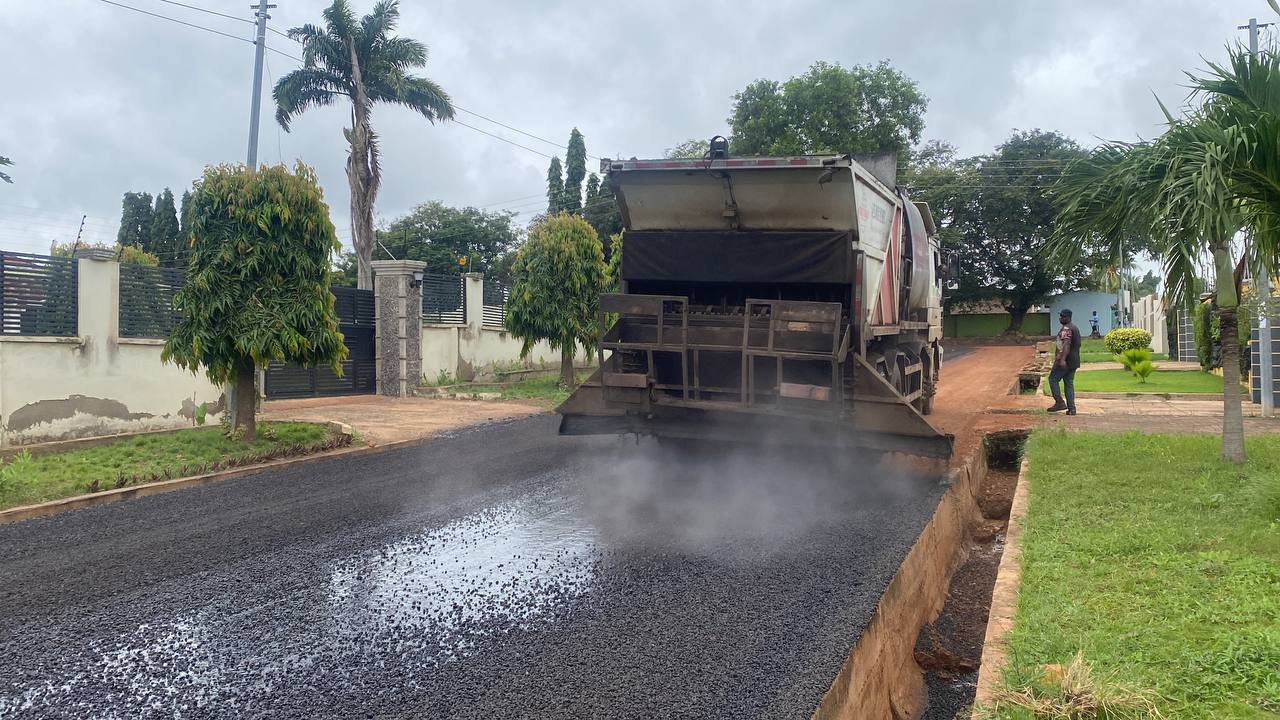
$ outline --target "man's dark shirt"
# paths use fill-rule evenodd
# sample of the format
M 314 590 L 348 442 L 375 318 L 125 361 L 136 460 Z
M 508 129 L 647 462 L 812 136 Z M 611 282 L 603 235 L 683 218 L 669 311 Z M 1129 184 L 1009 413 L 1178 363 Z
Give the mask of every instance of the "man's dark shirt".
M 1075 369 L 1079 368 L 1081 363 L 1080 359 L 1081 335 L 1077 326 L 1073 323 L 1069 323 L 1060 327 L 1057 338 L 1060 344 L 1067 348 L 1066 361 L 1066 365 L 1068 369 Z

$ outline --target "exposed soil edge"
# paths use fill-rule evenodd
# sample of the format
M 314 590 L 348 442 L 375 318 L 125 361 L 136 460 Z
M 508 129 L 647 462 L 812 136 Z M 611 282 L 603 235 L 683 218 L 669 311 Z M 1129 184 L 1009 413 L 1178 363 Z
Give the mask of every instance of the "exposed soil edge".
M 965 559 L 967 534 L 980 515 L 978 499 L 987 468 L 985 444 L 980 443 L 964 461 L 948 473 L 949 485 L 931 519 L 913 545 L 882 596 L 874 614 L 812 717 L 819 720 L 882 718 L 904 719 L 918 716 L 927 702 L 924 680 L 914 657 L 914 646 L 921 627 L 936 618 L 944 606 L 951 575 Z
M 977 683 L 973 716 L 975 720 L 982 720 L 981 709 L 990 705 L 994 695 L 1001 688 L 1001 679 L 1007 663 L 1007 635 L 1012 627 L 1018 601 L 1021 573 L 1021 542 L 1028 501 L 1027 477 L 1028 461 L 1024 458 L 1021 463 L 1009 517 L 1004 547 L 992 596 Z

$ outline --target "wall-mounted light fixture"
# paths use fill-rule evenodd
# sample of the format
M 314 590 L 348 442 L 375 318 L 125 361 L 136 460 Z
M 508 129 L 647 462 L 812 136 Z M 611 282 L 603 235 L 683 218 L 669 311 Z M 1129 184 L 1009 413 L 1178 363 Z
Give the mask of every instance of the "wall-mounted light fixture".
M 424 277 L 424 272 L 420 270 L 415 270 L 412 274 L 412 279 L 410 283 L 410 288 L 419 288 L 422 286 Z

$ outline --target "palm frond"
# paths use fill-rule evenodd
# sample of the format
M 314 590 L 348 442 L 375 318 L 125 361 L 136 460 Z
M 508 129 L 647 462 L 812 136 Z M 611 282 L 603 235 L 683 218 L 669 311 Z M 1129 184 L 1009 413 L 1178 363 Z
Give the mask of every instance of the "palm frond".
M 276 120 L 286 132 L 290 130 L 291 120 L 308 108 L 331 105 L 338 97 L 348 97 L 347 87 L 342 79 L 329 72 L 315 68 L 305 67 L 291 72 L 280 78 L 273 89 L 273 97 L 276 103 Z
M 433 81 L 421 77 L 409 76 L 392 83 L 390 78 L 379 78 L 379 81 L 367 87 L 370 99 L 375 102 L 387 102 L 401 105 L 419 113 L 433 123 L 439 120 L 449 120 L 454 118 L 454 107 L 447 93 Z

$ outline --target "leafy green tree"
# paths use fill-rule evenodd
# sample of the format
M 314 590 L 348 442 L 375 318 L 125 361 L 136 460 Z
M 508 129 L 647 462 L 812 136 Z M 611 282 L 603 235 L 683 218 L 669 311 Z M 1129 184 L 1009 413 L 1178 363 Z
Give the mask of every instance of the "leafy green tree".
M 456 208 L 434 201 L 419 206 L 407 215 L 394 221 L 378 234 L 381 244 L 376 255 L 385 260 L 388 256 L 384 248 L 391 249 L 397 258 L 423 261 L 427 263 L 426 272 L 458 274 L 463 267 L 459 262 L 459 258 L 467 258 L 466 269 L 496 276 L 498 260 L 516 248 L 521 240 L 521 230 L 512 222 L 516 214 L 506 211 L 487 212 L 474 207 Z
M 378 0 L 372 12 L 358 21 L 346 0 L 336 0 L 323 12 L 324 28 L 309 24 L 289 30 L 289 37 L 302 43 L 304 66 L 282 77 L 276 84 L 273 93 L 277 106 L 276 119 L 287 132 L 292 119 L 310 107 L 330 105 L 344 99 L 350 103 L 352 126 L 343 129 L 349 152 L 346 168 L 351 194 L 353 242 L 357 255 L 360 288 L 372 288 L 371 262 L 375 241 L 373 211 L 381 180 L 379 141 L 371 126 L 371 112 L 376 103 L 399 104 L 419 113 L 431 122 L 453 119 L 454 108 L 446 92 L 431 80 L 409 74 L 412 70 L 426 66 L 427 47 L 416 40 L 392 35 L 400 16 L 397 0 Z
M 528 240 L 518 252 L 513 269 L 513 287 L 507 307 L 507 328 L 523 342 L 521 356 L 526 357 L 536 342 L 546 340 L 552 349 L 561 352 L 561 384 L 568 388 L 574 385 L 573 357 L 578 346 L 588 351 L 594 348 L 598 338 L 597 315 L 600 293 L 605 281 L 605 265 L 600 241 L 595 231 L 580 217 L 566 213 L 546 217 L 530 229 Z
M 153 211 L 152 198 L 149 193 L 125 192 L 122 203 L 122 218 L 117 237 L 117 244 L 123 246 L 138 246 L 150 252 L 150 235 Z
M 565 167 L 565 175 L 563 201 L 564 210 L 571 213 L 580 214 L 582 210 L 582 184 L 586 174 L 586 153 L 584 137 L 576 127 L 572 131 L 567 147 Z
M 733 114 L 727 119 L 732 131 L 730 150 L 737 155 L 792 155 L 822 153 L 864 153 L 894 151 L 904 155 L 920 137 L 927 100 L 914 81 L 884 61 L 876 65 L 849 67 L 818 61 L 804 74 L 781 83 L 765 79 L 755 81 L 734 96 Z
M 623 231 L 623 223 L 612 188 L 607 181 L 602 181 L 593 173 L 587 182 L 587 201 L 583 210 L 583 217 L 596 231 L 600 238 L 608 238 Z M 607 245 L 604 249 L 606 261 L 612 258 L 612 248 Z
M 670 159 L 700 159 L 706 157 L 710 147 L 710 143 L 708 139 L 687 139 L 674 147 L 665 149 L 664 157 Z
M 565 203 L 564 196 L 564 184 L 561 161 L 558 157 L 553 157 L 549 164 L 547 175 L 547 198 L 548 202 L 547 215 L 555 215 L 564 210 Z
M 1229 64 L 1211 64 L 1208 74 L 1190 76 L 1200 104 L 1177 117 L 1164 108 L 1168 129 L 1153 141 L 1130 143 L 1107 142 L 1070 166 L 1057 188 L 1062 210 L 1052 251 L 1056 261 L 1068 266 L 1090 247 L 1115 258 L 1135 236 L 1156 247 L 1162 259 L 1166 292 L 1174 307 L 1189 307 L 1196 302 L 1197 263 L 1209 257 L 1214 270 L 1213 297 L 1220 334 L 1224 388 L 1222 458 L 1230 463 L 1245 461 L 1240 381 L 1240 344 L 1241 282 L 1248 267 L 1259 277 L 1274 277 L 1280 265 L 1280 165 L 1274 160 L 1280 156 L 1280 58 L 1272 50 L 1255 55 L 1231 49 Z
M 253 170 L 240 166 L 210 166 L 194 185 L 191 212 L 192 251 L 188 271 L 189 282 L 174 296 L 180 318 L 163 349 L 162 358 L 194 372 L 203 369 L 212 382 L 235 385 L 235 430 L 248 442 L 256 438 L 255 391 L 256 367 L 287 360 L 307 365 L 328 364 L 338 373 L 347 352 L 339 327 L 330 286 L 329 254 L 340 247 L 313 170 L 299 162 L 293 173 L 281 164 Z
M 0 167 L 11 166 L 15 163 L 9 158 L 4 156 L 0 156 Z M 13 181 L 10 175 L 4 172 L 0 171 L 0 179 L 6 183 L 12 184 Z
M 1017 131 L 992 154 L 952 164 L 956 175 L 923 194 L 928 199 L 938 201 L 942 222 L 947 222 L 942 238 L 945 247 L 959 256 L 961 271 L 957 287 L 950 296 L 953 302 L 1000 298 L 1011 317 L 1007 332 L 1020 332 L 1024 316 L 1031 307 L 1058 293 L 1080 288 L 1090 274 L 1090 263 L 1063 266 L 1053 262 L 1043 253 L 1055 226 L 1057 210 L 1049 191 L 1067 163 L 1086 154 L 1073 140 L 1053 131 Z
M 163 267 L 179 267 L 178 260 L 180 228 L 173 194 L 169 188 L 165 188 L 156 198 L 149 230 L 148 250 L 159 258 Z

